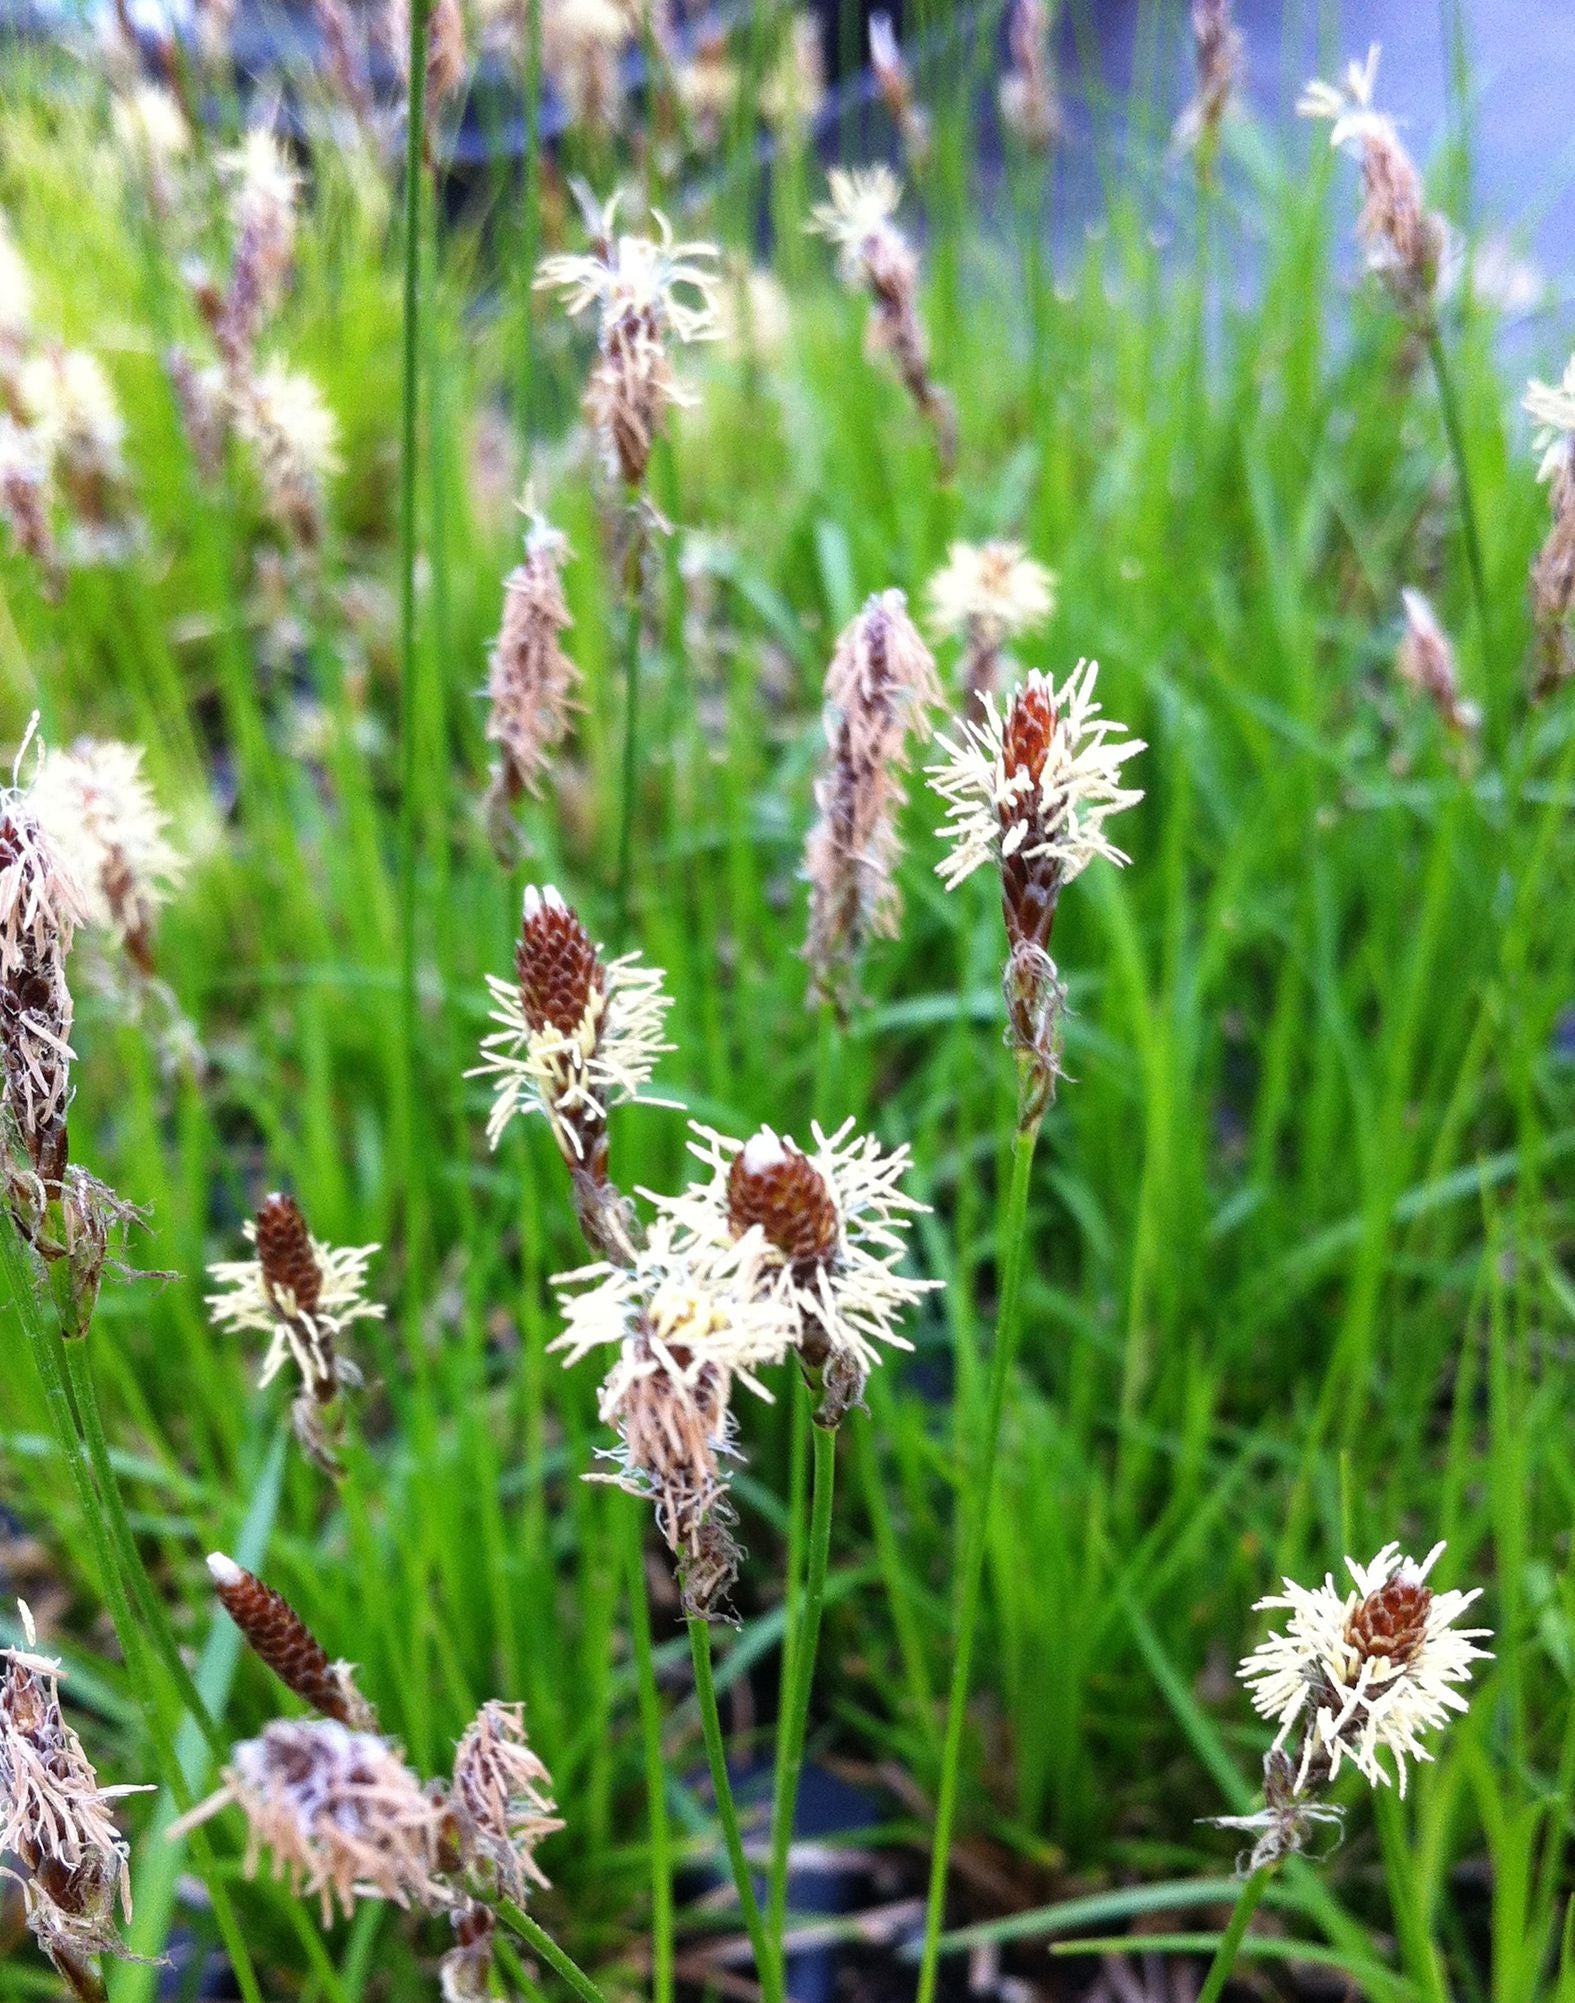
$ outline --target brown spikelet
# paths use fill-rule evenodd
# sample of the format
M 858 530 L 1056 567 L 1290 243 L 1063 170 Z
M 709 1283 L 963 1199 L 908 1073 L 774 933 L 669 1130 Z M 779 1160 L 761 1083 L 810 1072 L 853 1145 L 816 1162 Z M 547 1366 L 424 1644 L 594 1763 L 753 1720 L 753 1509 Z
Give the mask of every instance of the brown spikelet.
M 759 1225 L 768 1241 L 798 1267 L 820 1265 L 835 1252 L 840 1231 L 836 1202 L 824 1176 L 802 1152 L 786 1143 L 763 1159 L 746 1147 L 733 1159 L 728 1178 L 729 1221 L 739 1237 L 752 1226 Z
M 528 901 L 515 961 L 522 1006 L 532 1030 L 551 1027 L 568 1036 L 578 1030 L 594 997 L 605 995 L 606 975 L 593 940 L 574 910 L 555 896 L 542 896 Z
M 1055 858 L 1030 854 L 1037 844 L 1032 834 L 1002 860 L 1003 906 L 1009 939 L 1014 946 L 1024 943 L 1043 948 L 1048 944 L 1061 882 L 1061 868 Z M 1024 774 L 1032 786 L 1022 794 L 1023 801 L 1033 802 L 1050 751 L 1057 715 L 1050 683 L 1034 675 L 1017 694 L 1007 712 L 1003 737 L 1003 766 L 1008 779 Z M 1016 801 L 1001 809 L 1004 827 L 1025 810 Z
M 323 1647 L 280 1593 L 220 1553 L 207 1560 L 217 1595 L 237 1625 L 251 1650 L 287 1687 L 320 1714 L 358 1730 L 371 1723 L 370 1709 L 355 1689 L 346 1666 L 332 1663 Z
M 303 1212 L 293 1197 L 276 1192 L 266 1197 L 256 1216 L 256 1239 L 258 1254 L 265 1280 L 275 1292 L 292 1294 L 298 1312 L 311 1315 L 321 1295 L 322 1277 Z
M 1393 1664 L 1402 1665 L 1416 1658 L 1426 1640 L 1428 1616 L 1435 1595 L 1425 1581 L 1400 1570 L 1355 1607 L 1347 1620 L 1346 1639 L 1364 1658 L 1386 1658 Z

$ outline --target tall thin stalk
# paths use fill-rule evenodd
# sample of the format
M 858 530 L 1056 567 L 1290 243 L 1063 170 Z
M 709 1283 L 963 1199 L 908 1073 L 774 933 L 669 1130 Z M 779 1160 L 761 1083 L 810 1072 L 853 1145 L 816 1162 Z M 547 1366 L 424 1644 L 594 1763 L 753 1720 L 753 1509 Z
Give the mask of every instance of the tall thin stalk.
M 979 1463 L 972 1476 L 972 1515 L 963 1564 L 963 1577 L 937 1803 L 922 1958 L 916 2003 L 933 2003 L 937 1979 L 952 1829 L 955 1813 L 972 1654 L 978 1620 L 998 1445 L 1006 1392 L 1019 1335 L 1021 1286 L 1026 1254 L 1026 1226 L 1030 1178 L 1040 1121 L 1037 1117 L 1020 1122 L 1014 1140 L 1011 1177 L 1002 1229 L 1004 1260 L 1001 1297 L 989 1385 L 986 1421 Z
M 767 2003 L 784 2003 L 776 1958 L 766 1932 L 745 1853 L 728 1768 L 712 1670 L 710 1626 L 704 1619 L 692 1616 L 687 1621 L 696 1687 L 696 1693 L 719 1821 L 744 1921 L 755 1957 L 757 1973 Z
M 1277 1866 L 1271 1862 L 1251 1873 L 1243 1882 L 1225 1930 L 1221 1937 L 1198 1998 L 1198 2003 L 1216 2003 L 1233 1969 L 1249 1923 L 1266 1890 Z
M 427 29 L 431 0 L 410 0 L 404 219 L 404 259 L 399 526 L 401 795 L 399 816 L 400 1076 L 406 1160 L 414 1159 L 416 1027 L 417 1021 L 416 946 L 417 881 L 416 780 L 417 776 L 415 600 L 416 482 L 420 332 L 420 263 Z
M 795 1622 L 790 1656 L 791 1678 L 788 1710 L 779 1723 L 779 1760 L 772 1818 L 768 1918 L 770 1937 L 782 1971 L 790 1854 L 809 1709 L 825 1594 L 836 1465 L 836 1430 L 816 1424 L 812 1429 L 814 1437 L 811 1522 L 806 1583 Z
M 674 1916 L 670 1837 L 666 1798 L 666 1770 L 662 1739 L 662 1705 L 656 1678 L 643 1547 L 638 1513 L 625 1509 L 630 1628 L 636 1671 L 644 1753 L 650 1857 L 652 1916 L 652 1992 L 655 2003 L 671 2003 L 673 1992 Z
M 626 939 L 630 909 L 635 801 L 639 780 L 639 730 L 644 564 L 647 535 L 644 497 L 636 488 L 629 489 L 630 544 L 625 561 L 624 588 L 626 597 L 624 643 L 625 707 L 621 794 L 620 798 L 614 938 L 619 950 Z
M 583 2003 L 607 2003 L 602 1992 L 592 1980 L 533 1918 L 511 1900 L 499 1900 L 495 1909 L 499 1918 L 546 1961 Z

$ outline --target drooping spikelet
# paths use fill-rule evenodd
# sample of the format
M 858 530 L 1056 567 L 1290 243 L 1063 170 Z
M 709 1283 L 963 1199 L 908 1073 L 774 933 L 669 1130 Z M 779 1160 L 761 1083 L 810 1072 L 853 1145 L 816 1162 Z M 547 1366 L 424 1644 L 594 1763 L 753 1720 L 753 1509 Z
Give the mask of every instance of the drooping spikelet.
M 528 1744 L 523 1704 L 492 1700 L 483 1704 L 457 1745 L 448 1806 L 462 1863 L 468 1872 L 490 1878 L 502 1895 L 523 1904 L 533 1886 L 546 1886 L 547 1880 L 535 1858 L 536 1847 L 548 1836 L 566 1826 L 555 1812 L 550 1772 Z
M 352 1664 L 333 1661 L 290 1604 L 278 1592 L 221 1552 L 208 1555 L 207 1566 L 218 1598 L 234 1620 L 251 1650 L 287 1687 L 322 1716 L 334 1719 L 355 1730 L 375 1730 L 375 1713 L 355 1685 Z
M 270 1337 L 259 1382 L 265 1388 L 290 1358 L 301 1373 L 303 1388 L 292 1409 L 300 1444 L 327 1471 L 336 1472 L 327 1425 L 341 1388 L 361 1383 L 360 1369 L 339 1352 L 338 1339 L 357 1320 L 383 1318 L 384 1305 L 365 1298 L 366 1268 L 378 1245 L 336 1249 L 313 1237 L 298 1203 L 290 1195 L 271 1194 L 243 1230 L 257 1250 L 254 1259 L 213 1264 L 208 1274 L 221 1290 L 206 1297 L 216 1323 L 237 1333 L 258 1332 Z
M 79 739 L 68 750 L 47 751 L 28 790 L 27 801 L 80 892 L 85 924 L 103 931 L 123 947 L 140 970 L 152 971 L 152 930 L 157 908 L 167 900 L 185 865 L 164 834 L 167 824 L 141 771 L 143 748 L 109 740 Z
M 910 1279 L 899 1272 L 911 1219 L 928 1208 L 900 1189 L 910 1161 L 906 1145 L 886 1154 L 872 1136 L 853 1137 L 851 1119 L 829 1136 L 814 1123 L 810 1153 L 765 1126 L 744 1143 L 697 1125 L 692 1150 L 711 1175 L 675 1198 L 655 1197 L 658 1210 L 676 1225 L 681 1241 L 721 1249 L 758 1231 L 764 1242 L 757 1270 L 758 1297 L 782 1317 L 786 1340 L 820 1390 L 819 1422 L 834 1427 L 863 1394 L 869 1371 L 880 1362 L 882 1347 L 912 1348 L 899 1324 L 935 1282 Z
M 233 1804 L 240 1806 L 249 1824 L 245 1871 L 253 1876 L 264 1850 L 272 1851 L 278 1871 L 296 1895 L 318 1898 L 323 1925 L 331 1924 L 336 1906 L 348 1916 L 359 1898 L 383 1898 L 402 1906 L 435 1911 L 448 1908 L 455 1895 L 437 1873 L 437 1851 L 445 1813 L 441 1796 L 424 1788 L 394 1745 L 380 1736 L 325 1719 L 272 1721 L 258 1737 L 235 1744 L 220 1789 L 170 1828 L 176 1838 Z
M 221 157 L 219 165 L 231 185 L 230 214 L 233 247 L 228 287 L 218 304 L 213 332 L 226 365 L 238 382 L 249 372 L 254 344 L 263 322 L 279 303 L 293 263 L 300 177 L 272 130 L 262 123 L 251 128 L 241 145 Z
M 1044 0 L 1013 0 L 1008 27 L 1009 68 L 999 84 L 998 102 L 1003 122 L 1027 148 L 1043 153 L 1055 142 L 1061 130 L 1061 110 L 1050 59 L 1051 10 Z
M 963 674 L 967 717 L 973 722 L 983 722 L 983 696 L 996 690 L 1005 642 L 1044 623 L 1054 608 L 1056 579 L 1048 569 L 1028 557 L 1022 545 L 1012 541 L 989 541 L 979 546 L 956 541 L 950 545 L 945 565 L 931 579 L 928 593 L 931 627 L 942 635 L 963 637 L 965 647 Z
M 561 646 L 560 636 L 572 623 L 563 590 L 562 568 L 569 549 L 565 537 L 526 501 L 528 520 L 524 559 L 505 579 L 503 619 L 489 661 L 487 740 L 498 745 L 501 753 L 493 772 L 488 814 L 496 843 L 508 806 L 527 792 L 536 792 L 550 753 L 563 741 L 580 672 Z
M 764 1239 L 758 1231 L 718 1246 L 679 1241 L 669 1220 L 660 1219 L 627 1264 L 608 1261 L 560 1277 L 566 1329 L 551 1347 L 565 1352 L 566 1366 L 607 1345 L 618 1352 L 600 1394 L 599 1416 L 619 1433 L 620 1446 L 609 1455 L 619 1471 L 606 1479 L 653 1501 L 657 1524 L 676 1559 L 687 1609 L 707 1616 L 722 1607 L 738 1562 L 723 1461 L 733 1453 L 730 1399 L 735 1378 L 765 1397 L 755 1372 L 785 1355 L 789 1341 L 783 1315 L 760 1291 Z
M 817 994 L 845 1006 L 859 954 L 869 936 L 893 935 L 901 908 L 893 873 L 899 850 L 896 817 L 904 798 L 900 775 L 907 765 L 907 734 L 927 742 L 932 726 L 928 711 L 942 700 L 932 657 L 907 613 L 904 594 L 891 590 L 873 596 L 840 636 L 826 676 L 824 719 L 829 758 L 814 790 L 819 816 L 806 845 L 805 874 L 811 886 L 809 929 L 805 951 Z
M 1104 833 L 1107 818 L 1143 797 L 1120 783 L 1124 763 L 1146 747 L 1123 737 L 1124 726 L 1103 716 L 1094 695 L 1098 664 L 1081 661 L 1059 691 L 1037 670 L 1011 695 L 1003 715 L 987 695 L 983 723 L 965 723 L 955 740 L 940 740 L 945 762 L 930 769 L 931 784 L 948 808 L 942 833 L 953 846 L 937 868 L 949 890 L 990 862 L 999 869 L 1009 951 L 1005 981 L 1010 1043 L 1034 1068 L 1038 1104 L 1053 1088 L 1059 1057 L 1060 984 L 1048 947 L 1060 893 L 1094 858 L 1120 864 L 1127 860 Z
M 1575 601 L 1575 360 L 1572 356 L 1559 385 L 1531 381 L 1523 405 L 1537 427 L 1532 443 L 1541 456 L 1539 477 L 1548 487 L 1552 522 L 1531 570 L 1533 610 L 1540 656 L 1537 677 L 1537 692 L 1544 693 L 1575 675 L 1575 648 L 1572 644 L 1568 618 Z
M 588 381 L 585 410 L 602 445 L 608 470 L 639 489 L 666 408 L 688 401 L 675 379 L 669 352 L 671 343 L 687 344 L 715 338 L 717 331 L 715 247 L 705 242 L 675 242 L 665 215 L 652 210 L 656 239 L 616 233 L 617 194 L 599 211 L 584 197 L 592 241 L 589 254 L 551 256 L 541 263 L 535 285 L 561 293 L 571 317 L 594 305 L 599 312 L 598 357 Z
M 1330 146 L 1352 153 L 1361 164 L 1364 200 L 1356 229 L 1370 270 L 1381 278 L 1410 324 L 1423 329 L 1431 325 L 1440 269 L 1448 242 L 1445 220 L 1427 209 L 1420 174 L 1401 141 L 1393 120 L 1372 105 L 1380 49 L 1373 43 L 1364 63 L 1350 62 L 1342 83 L 1334 86 L 1316 79 L 1308 84 L 1297 106 L 1299 115 L 1331 122 Z
M 916 99 L 911 73 L 900 49 L 890 13 L 881 11 L 870 14 L 868 31 L 870 63 L 876 86 L 897 131 L 910 167 L 921 168 L 928 158 L 930 139 L 928 118 Z
M 607 1110 L 618 1102 L 640 1099 L 658 1057 L 672 1047 L 663 1041 L 663 1020 L 671 1002 L 662 991 L 662 971 L 639 966 L 637 953 L 607 963 L 578 916 L 554 887 L 526 888 L 513 982 L 487 977 L 499 1029 L 482 1040 L 482 1062 L 471 1074 L 498 1082 L 486 1132 L 493 1147 L 516 1114 L 542 1111 L 573 1178 L 581 1223 L 595 1249 L 613 1255 L 628 1237 L 623 1204 L 608 1180 Z
M 1196 93 L 1178 120 L 1174 136 L 1178 145 L 1195 150 L 1200 174 L 1206 179 L 1212 175 L 1219 150 L 1221 128 L 1243 72 L 1244 41 L 1234 21 L 1231 0 L 1194 0 L 1191 16 L 1197 77 Z
M 956 458 L 956 419 L 951 400 L 930 376 L 928 342 L 918 311 L 918 259 L 892 219 L 901 200 L 901 185 L 888 167 L 878 166 L 867 170 L 831 168 L 828 181 L 831 200 L 815 207 L 808 228 L 837 247 L 839 274 L 847 286 L 867 289 L 871 300 L 870 345 L 889 354 L 915 405 L 934 430 L 944 478 L 949 477 Z
M 23 796 L 13 788 L 0 793 L 0 1060 L 5 1110 L 46 1199 L 59 1193 L 67 1164 L 73 1005 L 64 970 L 75 928 L 85 920 L 81 892 Z
M 100 1954 L 123 1955 L 113 1916 L 117 1900 L 127 1921 L 132 1917 L 128 1846 L 115 1825 L 109 1804 L 142 1788 L 124 1786 L 104 1788 L 62 1712 L 58 1694 L 59 1662 L 36 1653 L 36 1635 L 28 1608 L 19 1606 L 26 1647 L 0 1649 L 0 1855 L 14 1858 L 19 1869 L 0 1874 L 20 1879 L 28 1927 L 72 1993 L 79 1998 L 102 1998 L 102 1986 L 92 1964 Z
M 1405 622 L 1395 664 L 1399 680 L 1431 703 L 1446 726 L 1456 733 L 1473 733 L 1480 724 L 1480 709 L 1461 695 L 1454 649 L 1428 599 L 1416 589 L 1404 588 L 1401 593 Z
M 1490 1631 L 1457 1627 L 1461 1615 L 1480 1597 L 1480 1591 L 1437 1593 L 1427 1579 L 1445 1547 L 1440 1542 L 1419 1565 L 1391 1542 L 1366 1567 L 1346 1558 L 1355 1589 L 1342 1595 L 1330 1575 L 1311 1591 L 1286 1578 L 1283 1592 L 1257 1602 L 1259 1610 L 1285 1610 L 1291 1615 L 1284 1632 L 1272 1635 L 1242 1661 L 1238 1674 L 1250 1689 L 1256 1711 L 1280 1724 L 1274 1746 L 1281 1747 L 1298 1726 L 1303 1733 L 1296 1787 L 1335 1777 L 1347 1757 L 1373 1786 L 1391 1784 L 1392 1777 L 1378 1755 L 1386 1751 L 1394 1760 L 1400 1793 L 1406 1792 L 1407 1760 L 1433 1757 L 1421 1739 L 1468 1705 L 1459 1688 L 1471 1680 L 1471 1663 L 1486 1656 L 1474 1643 Z

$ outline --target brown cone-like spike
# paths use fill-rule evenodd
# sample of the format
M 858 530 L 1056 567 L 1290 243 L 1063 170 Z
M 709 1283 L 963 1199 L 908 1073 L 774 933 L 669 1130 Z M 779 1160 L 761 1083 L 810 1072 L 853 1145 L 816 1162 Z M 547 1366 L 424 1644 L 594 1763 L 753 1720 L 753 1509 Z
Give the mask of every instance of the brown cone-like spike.
M 1404 1664 L 1416 1658 L 1426 1638 L 1428 1616 L 1434 1595 L 1424 1580 L 1407 1576 L 1402 1570 L 1353 1609 L 1347 1621 L 1346 1638 L 1365 1658 L 1385 1657 L 1395 1665 Z
M 736 1156 L 729 1171 L 728 1196 L 730 1222 L 737 1237 L 758 1224 L 769 1242 L 797 1267 L 820 1265 L 834 1254 L 838 1243 L 839 1221 L 835 1200 L 823 1175 L 802 1152 L 785 1143 L 768 1158 L 760 1160 L 747 1147 Z
M 575 912 L 553 893 L 528 899 L 516 956 L 516 970 L 523 1010 L 533 1031 L 551 1027 L 572 1036 L 581 1026 L 593 997 L 605 994 L 606 976 L 593 941 Z
M 1037 788 L 1050 752 L 1057 716 L 1049 683 L 1036 675 L 1016 694 L 1007 713 L 1003 735 L 1003 767 L 1008 778 L 1025 773 L 1034 791 L 1001 808 L 1003 832 L 1024 815 L 1037 822 Z M 1011 944 L 1047 947 L 1061 885 L 1061 868 L 1055 858 L 1030 854 L 1040 844 L 1031 824 L 1030 832 L 1002 862 L 1003 908 Z
M 365 1729 L 370 1721 L 369 1708 L 356 1690 L 345 1667 L 332 1663 L 325 1650 L 281 1594 L 222 1554 L 214 1553 L 207 1562 L 217 1595 L 254 1653 L 291 1690 L 317 1712 L 355 1729 Z
M 256 1216 L 256 1242 L 260 1264 L 268 1285 L 277 1292 L 290 1292 L 300 1313 L 311 1315 L 321 1295 L 322 1277 L 303 1212 L 293 1197 L 275 1192 L 265 1199 Z

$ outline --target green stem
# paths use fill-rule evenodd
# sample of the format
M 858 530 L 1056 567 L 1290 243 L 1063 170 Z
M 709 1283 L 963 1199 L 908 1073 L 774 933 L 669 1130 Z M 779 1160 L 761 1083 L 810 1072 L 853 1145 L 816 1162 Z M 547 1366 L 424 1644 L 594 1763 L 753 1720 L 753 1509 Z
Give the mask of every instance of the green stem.
M 546 1961 L 584 2003 L 606 2003 L 601 1990 L 533 1918 L 510 1900 L 499 1900 L 495 1910 L 498 1917 Z
M 673 2003 L 674 1914 L 669 1827 L 665 1790 L 666 1770 L 663 1750 L 661 1698 L 656 1678 L 640 1520 L 636 1511 L 625 1509 L 630 1626 L 637 1677 L 644 1752 L 651 1866 L 653 2003 Z
M 1026 1226 L 1030 1175 L 1039 1126 L 1037 1118 L 1019 1126 L 1016 1134 L 1002 1240 L 1004 1263 L 996 1340 L 992 1360 L 981 1462 L 973 1477 L 973 1511 L 964 1558 L 962 1588 L 936 1813 L 922 1961 L 915 2003 L 933 2003 L 937 1979 L 951 1836 L 957 1801 L 961 1746 L 967 1706 L 970 1667 L 979 1613 L 997 1450 L 1007 1387 L 1019 1333 L 1021 1285 L 1026 1252 Z
M 122 1576 L 129 1586 L 153 1649 L 211 1750 L 221 1760 L 229 1746 L 215 1723 L 179 1653 L 166 1609 L 152 1586 L 132 1532 L 113 1465 L 97 1399 L 85 1337 L 62 1343 L 67 1377 L 79 1417 L 110 1538 Z
M 1197 2003 L 1216 2003 L 1234 1966 L 1250 1920 L 1262 1898 L 1277 1867 L 1273 1864 L 1266 1864 L 1255 1871 L 1243 1882 L 1228 1922 L 1206 1976 Z
M 645 530 L 642 495 L 634 488 L 629 489 L 631 541 L 625 568 L 626 619 L 624 640 L 625 720 L 619 826 L 614 941 L 621 950 L 627 933 L 630 904 L 635 803 L 639 772 L 638 743 L 642 624 L 642 595 Z
M 813 1496 L 807 1579 L 791 1648 L 791 1691 L 789 1707 L 779 1726 L 781 1753 L 773 1808 L 769 1886 L 769 1930 L 785 1992 L 783 1938 L 786 1916 L 789 1860 L 811 1694 L 825 1594 L 836 1464 L 836 1429 L 814 1425 Z
M 1489 643 L 1488 598 L 1484 564 L 1460 412 L 1451 371 L 1439 332 L 1435 326 L 1428 331 L 1427 346 L 1438 392 L 1456 478 L 1469 573 L 1485 673 L 1488 665 Z
M 1449 2003 L 1450 1993 L 1432 1936 L 1428 1912 L 1420 1892 L 1402 1804 L 1392 1789 L 1381 1789 L 1377 1792 L 1376 1813 L 1388 1892 L 1403 1965 L 1429 2003 Z
M 400 1045 L 403 1125 L 408 1158 L 413 1158 L 417 1008 L 416 957 L 416 785 L 418 768 L 416 730 L 415 565 L 423 129 L 429 0 L 411 0 L 405 173 L 401 447 L 399 521 L 401 794 L 399 814 Z
M 697 1698 L 718 1815 L 742 1913 L 755 1957 L 757 1974 L 768 2003 L 782 2003 L 775 1962 L 766 1934 L 745 1853 L 729 1775 L 712 1671 L 710 1626 L 703 1618 L 690 1616 L 688 1626 Z

